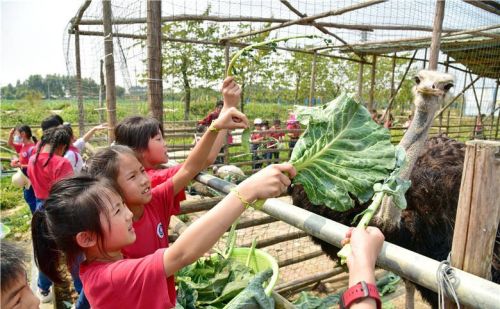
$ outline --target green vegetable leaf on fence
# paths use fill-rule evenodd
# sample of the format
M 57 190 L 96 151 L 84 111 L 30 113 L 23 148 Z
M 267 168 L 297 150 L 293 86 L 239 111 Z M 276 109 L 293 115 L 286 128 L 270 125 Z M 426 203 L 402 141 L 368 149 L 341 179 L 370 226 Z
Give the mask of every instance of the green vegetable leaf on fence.
M 373 122 L 368 111 L 350 96 L 343 94 L 333 101 L 323 106 L 310 108 L 301 107 L 296 111 L 298 120 L 307 127 L 294 148 L 290 161 L 294 166 L 298 173 L 293 182 L 303 185 L 309 199 L 313 204 L 322 204 L 335 210 L 344 211 L 354 206 L 351 195 L 363 202 L 367 202 L 374 194 L 373 187 L 375 183 L 385 179 L 394 168 L 396 162 L 394 146 L 390 143 L 390 135 L 388 130 Z

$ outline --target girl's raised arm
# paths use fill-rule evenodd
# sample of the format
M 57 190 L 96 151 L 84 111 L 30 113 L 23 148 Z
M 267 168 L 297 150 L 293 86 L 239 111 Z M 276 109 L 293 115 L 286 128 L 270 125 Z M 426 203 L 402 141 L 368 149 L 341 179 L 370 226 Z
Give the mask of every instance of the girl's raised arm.
M 234 77 L 229 76 L 225 79 L 223 83 L 221 91 L 223 95 L 224 101 L 223 99 L 224 104 L 220 114 L 222 114 L 232 107 L 237 108 L 240 101 L 241 89 L 238 84 L 234 81 Z M 215 141 L 205 162 L 204 169 L 214 163 L 223 145 L 225 144 L 227 135 L 227 130 L 221 130 L 218 135 Z
M 245 115 L 238 111 L 233 107 L 220 114 L 219 118 L 215 120 L 196 145 L 186 160 L 181 168 L 172 178 L 174 189 L 174 194 L 176 194 L 185 187 L 186 187 L 191 180 L 201 171 L 205 168 L 205 161 L 209 154 L 220 130 L 227 129 L 246 128 L 248 125 L 248 121 Z
M 272 165 L 260 171 L 243 182 L 236 187 L 236 192 L 231 192 L 218 204 L 208 212 L 189 226 L 187 230 L 179 237 L 175 243 L 165 250 L 164 255 L 164 269 L 167 277 L 172 275 L 181 268 L 194 262 L 211 248 L 231 225 L 241 214 L 245 210 L 245 206 L 259 199 L 265 199 L 278 196 L 290 185 L 291 181 L 286 175 L 290 175 L 291 179 L 295 176 L 296 172 L 292 165 L 288 164 L 279 164 L 277 165 Z

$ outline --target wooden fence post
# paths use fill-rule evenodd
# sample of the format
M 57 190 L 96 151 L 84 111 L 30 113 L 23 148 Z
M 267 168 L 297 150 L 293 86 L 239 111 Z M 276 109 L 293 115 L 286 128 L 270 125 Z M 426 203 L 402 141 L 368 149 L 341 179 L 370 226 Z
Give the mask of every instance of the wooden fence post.
M 500 142 L 492 141 L 477 140 L 466 142 L 466 148 L 463 173 L 456 218 L 451 256 L 451 265 L 474 275 L 485 278 L 491 278 L 490 270 L 495 239 L 500 217 L 500 200 L 498 196 L 498 188 L 500 188 Z

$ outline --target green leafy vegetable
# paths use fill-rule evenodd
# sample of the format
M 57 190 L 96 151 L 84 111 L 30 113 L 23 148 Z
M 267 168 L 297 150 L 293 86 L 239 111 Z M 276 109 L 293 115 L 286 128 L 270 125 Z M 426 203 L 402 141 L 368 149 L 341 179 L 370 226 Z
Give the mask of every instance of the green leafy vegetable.
M 266 295 L 263 287 L 263 283 L 270 278 L 274 274 L 271 268 L 256 275 L 244 290 L 240 293 L 227 304 L 223 309 L 240 309 L 261 308 L 263 309 L 274 308 L 274 299 Z
M 357 226 L 360 227 L 366 228 L 386 195 L 392 197 L 392 201 L 395 206 L 405 209 L 406 205 L 405 193 L 411 185 L 410 180 L 404 180 L 399 177 L 401 171 L 404 167 L 406 163 L 406 151 L 400 146 L 395 147 L 396 167 L 387 178 L 385 178 L 383 182 L 374 184 L 373 188 L 376 193 L 372 199 L 372 202 L 366 210 L 356 216 L 354 220 L 355 222 L 358 216 L 363 216 Z M 337 254 L 341 260 L 341 264 L 345 264 L 351 250 L 350 244 L 346 244 Z
M 310 294 L 306 292 L 302 291 L 298 299 L 293 302 L 295 308 L 300 309 L 326 309 L 331 308 L 338 304 L 340 299 L 340 294 L 336 294 L 330 295 L 324 298 L 317 297 Z
M 308 108 L 303 106 L 297 110 L 297 118 L 303 124 L 308 126 L 296 144 L 292 154 L 290 162 L 294 165 L 298 173 L 293 182 L 303 185 L 309 199 L 313 204 L 324 205 L 335 210 L 344 211 L 355 206 L 350 194 L 363 202 L 367 202 L 374 194 L 373 185 L 385 178 L 394 167 L 396 162 L 394 148 L 390 142 L 390 135 L 387 129 L 379 126 L 372 120 L 368 111 L 360 104 L 351 97 L 343 94 L 325 106 Z

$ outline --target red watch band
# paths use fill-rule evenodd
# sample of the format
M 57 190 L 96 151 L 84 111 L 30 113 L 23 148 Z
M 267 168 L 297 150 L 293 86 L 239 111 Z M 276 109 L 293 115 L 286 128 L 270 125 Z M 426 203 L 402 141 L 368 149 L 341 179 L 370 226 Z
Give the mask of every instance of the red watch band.
M 340 299 L 340 309 L 347 309 L 355 302 L 368 297 L 374 299 L 377 305 L 377 309 L 381 309 L 381 303 L 380 296 L 377 289 L 375 285 L 367 283 L 365 281 L 361 281 L 356 284 L 345 291 L 342 295 Z

